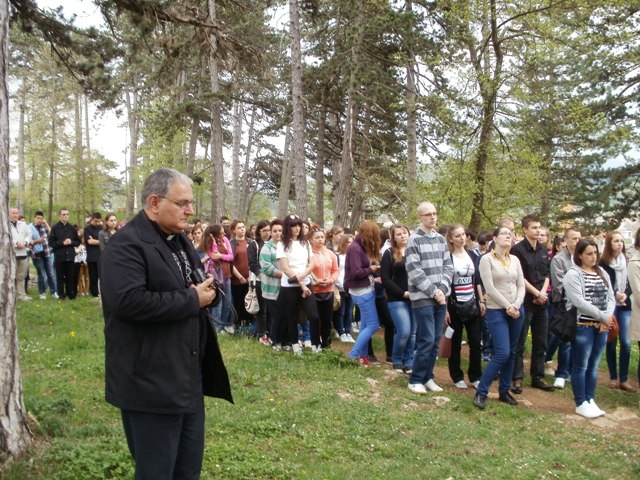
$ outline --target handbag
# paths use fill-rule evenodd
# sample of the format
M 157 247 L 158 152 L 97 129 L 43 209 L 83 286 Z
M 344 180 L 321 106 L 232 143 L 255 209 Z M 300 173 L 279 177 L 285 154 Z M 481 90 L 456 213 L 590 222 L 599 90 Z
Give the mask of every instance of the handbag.
M 341 298 L 339 289 L 334 284 L 333 289 L 333 311 L 337 311 L 340 309 L 341 305 Z
M 250 314 L 254 315 L 258 313 L 260 309 L 257 295 L 254 282 L 249 282 L 249 289 L 246 295 L 244 300 L 245 304 L 245 310 Z
M 463 303 L 454 302 L 454 308 L 456 312 L 462 323 L 465 323 L 476 318 L 480 316 L 479 308 L 477 303 L 475 297 L 474 297 Z
M 610 343 L 614 341 L 618 338 L 619 334 L 619 324 L 616 317 L 614 315 L 613 318 L 613 322 L 608 332 L 607 343 Z
M 569 342 L 574 340 L 575 338 L 577 327 L 577 311 L 576 307 L 572 307 L 570 310 L 566 310 L 564 301 L 560 301 L 554 306 L 554 310 L 551 318 L 549 322 L 549 327 L 554 335 L 562 342 Z
M 447 337 L 443 333 L 440 338 L 439 345 L 438 354 L 438 358 L 444 358 L 448 359 L 451 355 L 452 343 L 452 339 Z

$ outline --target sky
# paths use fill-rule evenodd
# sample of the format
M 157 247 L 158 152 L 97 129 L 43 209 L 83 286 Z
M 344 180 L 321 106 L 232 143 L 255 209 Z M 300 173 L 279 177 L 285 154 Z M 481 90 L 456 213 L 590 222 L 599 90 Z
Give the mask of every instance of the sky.
M 114 175 L 121 178 L 126 162 L 128 135 L 124 116 L 117 118 L 113 111 L 98 111 L 94 105 L 90 105 L 90 138 L 92 151 L 97 151 L 110 160 L 116 162 L 119 166 Z M 67 18 L 74 14 L 76 15 L 75 24 L 80 27 L 97 26 L 102 26 L 102 16 L 91 0 L 37 0 L 37 4 L 42 8 L 57 8 L 62 5 L 64 14 Z M 12 111 L 10 122 L 11 145 L 15 145 L 17 133 L 17 112 Z M 16 162 L 12 160 L 12 167 L 11 178 L 17 178 L 18 174 Z

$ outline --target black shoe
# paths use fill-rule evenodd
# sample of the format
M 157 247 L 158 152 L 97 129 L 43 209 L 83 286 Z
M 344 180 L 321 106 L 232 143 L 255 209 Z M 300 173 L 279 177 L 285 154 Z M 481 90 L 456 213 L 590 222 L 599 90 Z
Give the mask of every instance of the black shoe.
M 476 394 L 473 399 L 473 404 L 480 409 L 485 409 L 485 406 L 486 396 L 481 395 L 477 393 Z
M 506 403 L 513 406 L 518 405 L 518 401 L 508 392 L 504 393 L 500 393 L 499 396 L 499 401 Z
M 513 380 L 513 384 L 511 388 L 511 392 L 515 394 L 522 394 L 523 390 L 522 381 L 521 379 Z
M 540 379 L 541 380 L 533 380 L 531 386 L 534 388 L 540 389 L 544 391 L 553 391 L 556 389 L 551 385 L 547 384 L 544 380 Z

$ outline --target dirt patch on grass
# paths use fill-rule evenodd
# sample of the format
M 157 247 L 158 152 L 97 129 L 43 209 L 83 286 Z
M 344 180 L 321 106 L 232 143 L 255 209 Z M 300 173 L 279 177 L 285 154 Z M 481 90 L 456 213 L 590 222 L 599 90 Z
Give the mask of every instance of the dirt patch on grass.
M 632 431 L 636 432 L 640 430 L 640 410 L 617 406 L 612 407 L 605 403 L 598 401 L 599 406 L 607 412 L 605 416 L 591 421 L 575 414 L 575 406 L 572 396 L 559 391 L 548 392 L 530 387 L 526 382 L 528 375 L 525 381 L 523 394 L 514 395 L 523 407 L 542 413 L 554 413 L 560 415 L 559 422 L 569 424 L 577 424 L 601 430 Z M 454 386 L 450 378 L 446 362 L 439 361 L 435 368 L 435 380 L 445 391 L 437 394 L 430 394 L 426 396 L 438 405 L 446 405 L 449 400 L 447 394 L 452 393 L 468 395 L 470 403 L 476 391 L 471 385 L 466 389 L 459 389 Z M 408 375 L 394 371 L 391 364 L 386 362 L 384 352 L 375 352 L 381 364 L 377 366 L 361 367 L 370 369 L 375 368 L 383 369 L 383 378 L 390 382 L 398 383 L 398 378 L 404 378 L 408 379 Z M 334 338 L 331 348 L 346 355 L 352 349 L 352 344 L 342 343 Z M 600 374 L 598 381 L 598 390 L 607 388 L 608 380 L 605 375 Z M 497 401 L 497 381 L 492 384 L 489 396 L 490 401 Z M 420 399 L 417 398 L 413 405 L 407 404 L 408 409 L 419 408 Z M 468 348 L 465 344 L 462 348 L 463 359 L 468 357 Z M 636 405 L 640 406 L 640 393 L 626 393 L 635 396 L 637 401 Z M 378 330 L 376 337 L 383 338 L 383 330 Z M 525 373 L 529 368 L 529 362 L 525 357 Z M 571 390 L 571 384 L 567 382 L 566 389 Z

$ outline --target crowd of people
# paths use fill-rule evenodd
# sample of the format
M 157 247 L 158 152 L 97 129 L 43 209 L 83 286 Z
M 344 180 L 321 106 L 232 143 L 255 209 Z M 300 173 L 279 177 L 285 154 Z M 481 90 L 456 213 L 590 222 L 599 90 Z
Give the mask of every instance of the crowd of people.
M 530 387 L 550 392 L 571 383 L 578 414 L 591 419 L 605 414 L 594 402 L 598 368 L 605 349 L 611 387 L 635 393 L 629 379 L 631 341 L 640 341 L 640 232 L 636 233 L 634 255 L 628 259 L 620 232 L 607 232 L 602 249 L 593 239 L 582 238 L 578 229 L 570 228 L 552 238 L 533 213 L 521 219 L 522 238 L 518 238 L 514 220 L 502 218 L 494 231 L 477 234 L 457 223 L 439 227 L 436 207 L 427 201 L 417 207 L 418 226 L 414 228 L 399 223 L 383 230 L 373 221 L 364 221 L 355 232 L 337 225 L 328 230 L 296 215 L 262 221 L 247 227 L 244 221 L 222 217 L 216 225 L 196 220 L 183 231 L 199 254 L 202 270 L 214 279 L 225 298 L 209 309 L 219 335 L 246 331 L 276 351 L 320 353 L 336 341 L 352 345 L 347 357 L 364 366 L 381 364 L 373 349 L 372 336 L 384 326 L 384 358 L 394 371 L 408 375 L 407 388 L 415 394 L 443 391 L 434 372 L 441 336 L 447 327 L 453 330 L 448 364 L 450 381 L 457 389 L 476 388 L 473 404 L 484 410 L 492 381 L 499 380 L 498 400 L 513 406 L 525 387 L 524 350 L 531 331 Z M 59 222 L 50 227 L 39 210 L 30 225 L 21 220 L 17 208 L 10 211 L 12 240 L 18 267 L 16 282 L 18 300 L 31 300 L 25 289 L 29 257 L 34 261 L 40 298 L 46 298 L 47 286 L 53 298 L 72 299 L 83 293 L 100 297 L 100 254 L 119 227 L 117 215 L 93 213 L 83 229 L 69 223 L 69 210 L 61 209 Z M 575 317 L 575 334 L 571 340 L 560 340 L 549 327 L 552 317 Z M 463 335 L 468 346 L 467 382 L 461 366 Z M 544 381 L 555 354 L 558 362 L 552 385 Z M 248 295 L 257 297 L 257 309 L 249 306 Z M 615 322 L 617 335 L 608 334 Z M 632 306 L 632 292 L 639 300 Z

